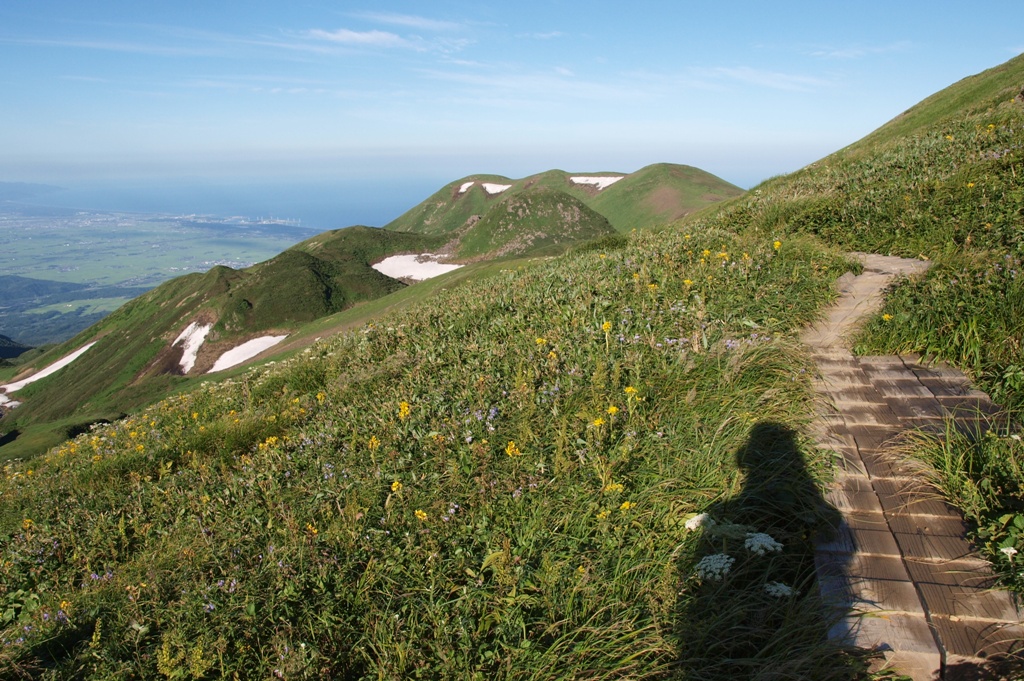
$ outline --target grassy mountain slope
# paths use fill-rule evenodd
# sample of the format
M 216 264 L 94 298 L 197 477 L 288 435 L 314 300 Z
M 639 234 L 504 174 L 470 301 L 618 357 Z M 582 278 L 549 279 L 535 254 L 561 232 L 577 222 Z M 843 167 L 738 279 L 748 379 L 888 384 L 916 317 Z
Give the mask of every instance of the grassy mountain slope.
M 993 95 L 962 107 L 931 100 L 934 120 L 854 146 L 665 231 L 649 231 L 544 262 L 527 263 L 443 292 L 417 306 L 323 341 L 289 360 L 173 397 L 115 424 L 99 427 L 29 463 L 6 465 L 0 487 L 0 576 L 6 607 L 0 637 L 0 667 L 7 676 L 318 678 L 852 678 L 856 661 L 828 645 L 813 573 L 812 536 L 835 519 L 818 492 L 831 461 L 801 435 L 811 410 L 810 362 L 792 338 L 834 295 L 831 283 L 848 266 L 835 247 L 926 254 L 938 263 L 924 281 L 900 283 L 862 345 L 929 341 L 964 365 L 959 337 L 985 362 L 1020 349 L 1013 330 L 1019 287 L 1021 105 L 1017 99 L 1024 57 L 970 87 Z M 990 383 L 1013 399 L 1012 380 L 1004 369 Z
M 493 204 L 500 200 L 501 194 L 490 194 L 483 188 L 482 183 L 502 185 L 513 184 L 513 180 L 497 175 L 472 175 L 447 185 L 434 194 L 393 221 L 384 226 L 385 230 L 431 234 L 451 234 L 463 226 L 472 216 L 485 214 Z M 462 186 L 470 182 L 475 183 L 463 193 L 459 191 Z
M 16 396 L 23 404 L 3 421 L 5 432 L 16 428 L 22 436 L 3 447 L 4 458 L 36 452 L 41 445 L 54 444 L 92 421 L 115 419 L 140 405 L 149 403 L 186 383 L 177 367 L 183 350 L 170 344 L 193 320 L 214 326 L 199 354 L 193 373 L 198 375 L 209 368 L 219 354 L 254 336 L 291 332 L 303 324 L 400 289 L 405 285 L 372 269 L 369 264 L 391 253 L 428 250 L 438 245 L 438 240 L 420 235 L 389 233 L 364 226 L 324 233 L 299 244 L 271 259 L 241 271 L 219 266 L 207 272 L 176 278 L 133 300 L 71 340 L 34 359 L 33 367 L 41 368 L 91 341 L 97 344 L 75 362 L 74 367 L 24 387 Z
M 709 173 L 693 167 L 673 164 L 654 164 L 629 175 L 594 196 L 590 206 L 607 217 L 614 227 L 621 232 L 669 223 L 710 205 L 742 194 L 743 190 Z
M 615 234 L 606 218 L 585 205 L 601 195 L 597 189 L 572 183 L 568 173 L 554 170 L 515 182 L 499 176 L 478 175 L 450 184 L 384 229 L 354 227 L 314 236 L 267 261 L 241 271 L 218 266 L 203 276 L 185 277 L 138 299 L 32 363 L 39 367 L 99 337 L 103 340 L 76 362 L 74 370 L 23 389 L 18 396 L 25 403 L 4 423 L 4 432 L 18 431 L 18 439 L 3 446 L 2 458 L 30 455 L 95 421 L 113 419 L 182 386 L 175 376 L 183 349 L 170 345 L 189 323 L 214 324 L 199 354 L 193 374 L 209 369 L 218 355 L 245 340 L 259 335 L 287 333 L 346 308 L 399 290 L 403 285 L 369 267 L 390 254 L 444 250 L 462 260 L 555 255 L 570 247 Z M 666 164 L 634 174 L 644 191 L 621 193 L 621 199 L 605 203 L 619 215 L 646 214 L 648 189 L 668 190 L 670 176 L 690 187 L 691 168 L 681 174 Z M 27 296 L 72 294 L 39 288 L 47 283 L 11 278 L 8 286 Z M 492 194 L 484 189 L 488 182 L 512 188 Z
M 768 236 L 707 232 L 647 234 L 609 251 L 588 251 L 522 267 L 445 292 L 412 310 L 320 343 L 292 360 L 165 401 L 127 420 L 94 430 L 25 467 L 9 466 L 0 485 L 3 573 L 13 623 L 1 633 L 0 665 L 29 673 L 48 667 L 56 676 L 273 675 L 275 668 L 292 677 L 564 678 L 569 676 L 653 678 L 673 669 L 735 677 L 742 666 L 722 663 L 776 645 L 787 668 L 809 678 L 839 678 L 844 658 L 822 646 L 817 601 L 768 596 L 764 584 L 781 581 L 809 594 L 809 534 L 822 521 L 812 483 L 826 462 L 797 436 L 810 395 L 806 364 L 787 337 L 832 296 L 830 282 L 846 263 L 809 241 L 793 240 L 777 250 Z M 739 557 L 729 580 L 694 577 L 700 556 L 725 542 Z M 785 547 L 770 560 L 744 554 L 742 530 L 731 522 L 769 533 Z M 739 541 L 688 530 L 683 521 L 705 509 L 741 535 Z M 750 457 L 752 451 L 777 453 L 773 464 Z M 743 636 L 718 636 L 743 622 Z M 75 499 L 50 508 L 47 498 Z
M 543 255 L 560 253 L 569 245 L 587 242 L 616 233 L 606 218 L 588 207 L 582 202 L 563 192 L 537 187 L 531 187 L 503 199 L 478 220 L 459 233 L 458 258 L 463 259 L 482 256 L 499 257 L 511 255 Z
M 720 221 L 736 228 L 750 226 L 764 231 L 809 233 L 844 248 L 930 258 L 936 263 L 923 280 L 899 284 L 891 294 L 886 307 L 859 343 L 863 352 L 917 352 L 950 361 L 970 374 L 1001 403 L 1017 409 L 1024 396 L 1024 280 L 1020 276 L 1024 237 L 1024 56 L 960 82 L 929 98 L 863 140 L 791 175 L 770 180 L 725 208 Z
M 551 170 L 518 180 L 492 175 L 473 175 L 451 183 L 388 225 L 386 229 L 434 234 L 456 232 L 475 216 L 485 220 L 490 210 L 499 209 L 501 203 L 524 191 L 543 189 L 565 193 L 605 216 L 615 229 L 621 232 L 661 225 L 716 202 L 741 194 L 742 190 L 710 174 L 691 167 L 672 164 L 655 164 L 630 174 L 612 172 L 590 173 L 570 173 L 559 170 Z M 616 183 L 604 189 L 573 182 L 571 177 L 624 177 Z M 482 183 L 510 185 L 510 189 L 491 195 L 484 190 Z M 474 182 L 464 193 L 459 191 L 469 182 Z

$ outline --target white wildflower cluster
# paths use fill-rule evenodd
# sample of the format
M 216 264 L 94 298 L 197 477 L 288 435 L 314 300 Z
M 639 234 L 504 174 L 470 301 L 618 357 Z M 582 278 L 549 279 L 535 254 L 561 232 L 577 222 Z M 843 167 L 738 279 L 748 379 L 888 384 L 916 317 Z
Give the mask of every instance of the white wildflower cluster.
M 798 591 L 787 585 L 776 581 L 765 583 L 764 588 L 765 592 L 769 595 L 776 598 L 786 598 L 792 596 L 797 595 Z
M 701 513 L 689 519 L 685 523 L 685 528 L 690 531 L 694 531 L 701 527 L 710 527 L 714 526 L 715 522 L 707 513 Z
M 720 581 L 730 570 L 736 559 L 726 554 L 714 554 L 703 557 L 697 564 L 695 570 L 696 576 L 702 580 L 707 580 Z
M 1013 547 L 1005 547 L 998 550 L 1011 559 L 1018 553 L 1017 549 Z
M 745 548 L 751 552 L 760 556 L 764 556 L 769 552 L 780 552 L 784 546 L 766 533 L 756 532 L 746 533 L 744 544 Z

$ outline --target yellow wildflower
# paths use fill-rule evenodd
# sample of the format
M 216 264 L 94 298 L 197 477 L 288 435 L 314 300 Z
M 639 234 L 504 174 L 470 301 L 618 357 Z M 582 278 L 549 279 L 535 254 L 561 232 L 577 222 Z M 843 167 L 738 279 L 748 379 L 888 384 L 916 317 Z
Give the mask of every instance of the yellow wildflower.
M 952 135 L 947 135 L 949 134 L 945 135 L 945 139 L 948 140 L 952 141 L 954 139 Z
M 305 528 L 307 532 L 311 537 L 315 537 L 318 533 L 318 529 L 311 523 L 307 523 L 306 528 Z
M 633 396 L 637 394 L 637 389 L 631 386 L 626 386 L 628 387 L 624 388 L 624 393 L 628 396 Z
M 557 354 L 552 350 L 547 354 L 548 359 L 554 360 L 557 359 Z
M 688 287 L 692 287 L 694 282 L 690 279 L 684 279 L 684 282 L 683 280 L 684 285 Z
M 427 513 L 420 509 L 416 509 L 415 514 L 416 518 L 421 521 L 426 521 L 428 517 Z
M 407 401 L 401 401 L 399 407 L 399 416 L 401 420 L 405 420 L 409 415 L 411 410 L 410 405 Z
M 380 442 L 378 438 L 374 435 L 369 439 L 367 447 L 372 451 L 376 451 L 380 446 Z
M 610 483 L 604 487 L 604 491 L 608 493 L 618 493 L 624 491 L 624 486 L 620 483 Z
M 541 337 L 537 337 L 535 340 L 536 345 L 539 346 L 546 344 L 546 339 Z
M 607 410 L 606 410 L 609 415 L 615 415 L 619 410 L 617 406 L 613 405 L 612 405 L 610 406 L 609 406 Z
M 887 314 L 883 314 L 882 319 L 885 321 L 890 321 L 893 319 L 893 315 L 886 313 Z
M 625 511 L 626 511 L 632 508 L 633 504 L 629 501 L 624 501 L 620 506 L 620 510 Z
M 972 188 L 976 185 L 975 184 L 974 182 L 968 182 L 966 186 L 968 187 L 966 188 Z
M 28 531 L 33 527 L 34 523 L 30 518 L 24 518 L 22 524 L 22 529 Z
M 612 328 L 612 323 L 609 321 L 604 321 L 601 328 L 606 333 L 610 332 Z
M 597 519 L 602 520 L 606 519 L 609 515 L 609 511 L 607 510 L 601 510 L 597 515 Z
M 520 456 L 522 452 L 515 442 L 510 440 L 506 446 L 505 452 L 508 456 L 513 457 Z
M 593 426 L 598 428 L 604 425 L 605 421 L 603 418 L 599 417 L 595 419 L 594 419 L 592 423 Z
M 702 252 L 702 256 L 705 258 L 710 257 L 711 253 L 712 252 L 708 249 L 704 249 Z
M 392 492 L 397 493 L 401 491 L 404 485 L 399 481 L 395 479 L 391 485 Z
M 652 291 L 655 291 L 658 287 L 658 285 L 654 283 L 650 283 L 649 285 L 648 283 L 648 289 Z
M 321 392 L 317 392 L 316 398 L 319 403 L 323 403 L 326 397 L 325 393 Z
M 773 243 L 773 249 L 777 251 L 781 248 L 782 242 L 776 239 Z

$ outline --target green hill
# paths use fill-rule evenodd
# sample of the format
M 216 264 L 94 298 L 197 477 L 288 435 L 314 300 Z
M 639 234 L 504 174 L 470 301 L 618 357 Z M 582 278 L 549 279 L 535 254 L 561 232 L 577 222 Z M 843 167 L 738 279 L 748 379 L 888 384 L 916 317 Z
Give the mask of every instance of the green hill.
M 937 264 L 924 280 L 898 283 L 861 346 L 925 347 L 972 370 L 1010 403 L 1019 400 L 1021 199 L 1024 56 L 928 100 L 911 125 L 902 117 L 863 142 L 664 230 L 645 230 L 552 259 L 496 263 L 459 285 L 314 344 L 304 351 L 223 382 L 202 385 L 81 435 L 28 462 L 8 464 L 0 481 L 0 580 L 5 606 L 0 632 L 0 673 L 11 678 L 312 678 L 605 679 L 868 678 L 865 654 L 831 646 L 814 576 L 813 538 L 837 521 L 820 494 L 834 462 L 807 437 L 814 401 L 811 362 L 794 337 L 835 295 L 833 281 L 852 265 L 838 253 L 851 247 L 927 255 Z M 1002 523 L 981 538 L 992 547 L 1018 547 L 1022 452 L 1016 438 L 993 435 L 1002 452 L 988 480 L 961 486 Z M 550 172 L 529 187 L 480 199 L 482 222 L 505 202 L 566 206 Z M 210 300 L 241 285 L 238 272 L 207 274 Z M 432 214 L 439 225 L 463 184 L 453 184 Z M 170 289 L 145 304 L 175 306 L 188 291 Z M 972 467 L 992 445 L 982 443 L 960 454 Z M 992 502 L 994 494 L 1017 495 L 1010 510 Z M 497 218 L 481 240 L 501 231 Z
M 450 234 L 462 227 L 474 216 L 481 216 L 487 212 L 492 205 L 498 201 L 501 195 L 488 192 L 483 185 L 502 185 L 513 184 L 512 180 L 498 175 L 473 175 L 449 184 L 384 227 L 387 230 L 428 234 Z M 466 186 L 465 192 L 459 190 Z
M 498 257 L 521 255 L 551 255 L 560 253 L 568 246 L 587 242 L 616 233 L 606 218 L 568 194 L 540 187 L 530 187 L 505 198 L 487 211 L 482 218 L 469 224 L 459 232 L 458 258 L 463 259 L 485 256 Z
M 631 174 L 595 195 L 589 205 L 607 218 L 618 231 L 623 232 L 669 223 L 718 202 L 741 195 L 743 190 L 709 173 L 693 167 L 673 164 L 654 164 Z
M 626 232 L 664 224 L 712 204 L 741 194 L 742 190 L 708 173 L 692 167 L 664 163 L 649 166 L 630 174 L 611 172 L 573 174 L 556 169 L 517 180 L 495 175 L 473 175 L 449 184 L 420 204 L 387 225 L 385 229 L 432 234 L 449 234 L 464 228 L 469 221 L 486 218 L 488 212 L 521 192 L 542 189 L 564 193 L 578 200 L 605 217 L 618 232 Z M 586 182 L 585 178 L 622 178 L 604 188 Z
M 114 419 L 189 383 L 181 374 L 182 345 L 171 345 L 192 321 L 212 326 L 191 373 L 198 376 L 211 367 L 218 355 L 255 336 L 291 333 L 304 324 L 404 288 L 405 284 L 377 272 L 369 265 L 392 253 L 427 251 L 441 243 L 437 239 L 421 235 L 390 233 L 367 227 L 354 227 L 325 233 L 300 243 L 267 261 L 239 271 L 220 265 L 205 273 L 178 277 L 136 298 L 75 337 L 33 360 L 34 368 L 42 368 L 91 341 L 97 343 L 69 369 L 22 388 L 16 396 L 23 404 L 3 421 L 5 430 L 18 430 L 22 435 L 1 450 L 6 457 L 35 453 L 94 422 Z

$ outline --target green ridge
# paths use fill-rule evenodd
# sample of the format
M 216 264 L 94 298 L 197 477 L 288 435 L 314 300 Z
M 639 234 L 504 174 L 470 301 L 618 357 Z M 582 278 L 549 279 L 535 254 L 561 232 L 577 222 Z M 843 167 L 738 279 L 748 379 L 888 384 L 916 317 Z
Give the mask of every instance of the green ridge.
M 533 255 L 554 255 L 564 251 L 569 246 L 594 240 L 615 233 L 607 219 L 577 199 L 563 192 L 548 189 L 541 186 L 533 186 L 510 195 L 491 208 L 481 219 L 469 225 L 459 236 L 457 257 L 462 259 L 486 256 L 495 257 Z

